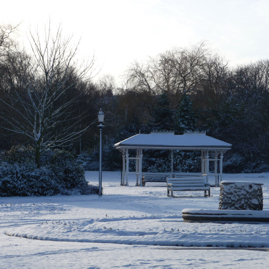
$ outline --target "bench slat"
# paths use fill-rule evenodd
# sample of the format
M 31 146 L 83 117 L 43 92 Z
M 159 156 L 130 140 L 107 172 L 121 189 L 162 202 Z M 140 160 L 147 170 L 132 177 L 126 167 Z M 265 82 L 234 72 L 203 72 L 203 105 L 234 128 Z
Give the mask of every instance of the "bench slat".
M 184 177 L 180 178 L 175 178 L 167 177 L 167 181 L 176 181 L 174 182 L 183 181 L 189 181 L 191 180 L 204 181 L 204 177 L 196 177 L 182 178 Z
M 188 185 L 193 184 L 205 184 L 205 183 L 204 179 L 203 181 L 197 181 L 193 180 L 187 181 L 187 180 L 185 181 L 167 181 L 168 184 L 190 184 Z
M 183 189 L 187 189 L 185 188 L 192 189 L 200 189 L 198 188 L 208 189 L 211 187 L 209 186 L 168 186 L 168 189 L 180 189 L 178 190 Z
M 172 184 L 174 185 L 169 185 L 172 186 L 174 188 L 178 188 L 191 187 L 195 188 L 196 187 L 204 187 L 208 188 L 209 187 L 204 184 L 190 184 L 192 185 L 188 184 Z

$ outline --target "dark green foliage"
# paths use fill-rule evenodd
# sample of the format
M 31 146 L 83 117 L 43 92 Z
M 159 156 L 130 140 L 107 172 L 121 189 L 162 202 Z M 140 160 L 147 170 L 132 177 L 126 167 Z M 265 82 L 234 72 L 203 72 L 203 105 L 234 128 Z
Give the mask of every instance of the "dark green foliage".
M 61 192 L 60 186 L 56 180 L 56 175 L 52 171 L 45 168 L 39 169 L 32 165 L 12 164 L 2 163 L 0 170 L 0 196 L 42 196 L 53 195 L 57 194 Z
M 93 161 L 89 153 L 85 152 L 83 152 L 77 156 L 77 158 L 76 162 L 81 166 L 87 171 L 91 170 L 91 165 Z
M 69 152 L 61 150 L 54 150 L 51 158 L 46 166 L 56 175 L 57 175 L 57 181 L 61 187 L 61 189 L 71 190 L 72 189 L 77 188 L 81 190 L 87 188 L 87 183 L 85 179 L 84 171 L 83 167 L 77 164 L 74 155 L 73 155 Z
M 175 128 L 176 134 L 184 134 L 184 132 L 193 131 L 195 131 L 197 129 L 196 124 L 197 120 L 196 119 L 195 114 L 193 111 L 192 103 L 189 96 L 185 94 L 182 99 L 179 105 L 178 112 L 177 110 L 175 121 Z
M 165 151 L 161 150 L 144 150 L 143 153 L 143 171 L 148 172 L 170 172 L 171 170 L 170 151 L 166 150 Z
M 16 151 L 21 153 L 17 155 L 20 162 L 16 162 L 16 159 L 12 158 L 12 163 L 2 162 L 0 169 L 0 196 L 42 196 L 60 194 L 66 195 L 77 194 L 98 194 L 98 188 L 89 185 L 85 178 L 84 169 L 76 161 L 74 155 L 69 152 L 61 150 L 49 150 L 44 153 L 41 160 L 42 164 L 42 168 L 37 168 L 33 158 L 28 158 L 26 162 L 22 162 L 21 159 L 23 149 L 25 149 L 25 155 L 28 156 L 29 149 L 18 147 L 15 150 L 14 148 L 6 155 L 9 155 L 11 151 L 12 156 L 16 157 Z
M 168 98 L 167 92 L 163 92 L 158 98 L 157 105 L 153 110 L 152 117 L 153 115 L 153 119 L 152 122 L 151 120 L 149 126 L 153 129 L 151 130 L 160 131 L 173 131 L 174 129 L 174 125 L 173 112 L 171 109 L 170 102 Z
M 174 171 L 177 172 L 200 172 L 201 170 L 201 153 L 198 151 L 174 151 Z
M 225 162 L 223 168 L 224 172 L 237 173 L 242 173 L 244 170 L 245 165 L 246 161 L 244 157 L 239 155 L 240 154 L 232 154 L 232 156 Z
M 166 151 L 156 150 L 143 150 L 143 171 L 148 172 L 171 172 L 171 152 L 167 150 Z M 201 161 L 200 152 L 192 151 L 174 151 L 173 164 L 173 168 L 174 172 L 200 172 L 201 168 Z
M 11 164 L 18 163 L 28 163 L 26 164 L 33 163 L 34 161 L 34 149 L 30 146 L 17 145 L 12 147 L 10 148 L 12 149 L 2 152 L 1 156 L 1 160 Z

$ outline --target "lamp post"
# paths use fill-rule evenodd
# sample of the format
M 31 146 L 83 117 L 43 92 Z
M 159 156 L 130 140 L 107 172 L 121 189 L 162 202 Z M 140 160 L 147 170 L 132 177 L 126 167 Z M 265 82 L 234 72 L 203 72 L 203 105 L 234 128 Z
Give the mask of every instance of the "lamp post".
M 104 124 L 104 112 L 100 108 L 98 115 L 98 120 L 99 124 L 98 126 L 100 130 L 100 145 L 99 162 L 99 196 L 102 196 L 102 128 L 104 127 L 103 122 Z

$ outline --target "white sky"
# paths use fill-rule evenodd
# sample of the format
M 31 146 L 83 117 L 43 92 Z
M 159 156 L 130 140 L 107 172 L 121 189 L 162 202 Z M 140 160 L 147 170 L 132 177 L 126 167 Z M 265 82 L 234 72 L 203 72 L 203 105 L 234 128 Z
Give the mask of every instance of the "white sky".
M 76 40 L 82 38 L 80 48 L 81 57 L 89 57 L 94 54 L 97 59 L 98 66 L 102 68 L 99 77 L 106 74 L 113 75 L 120 85 L 120 77 L 133 61 L 142 61 L 157 54 L 176 47 L 189 47 L 206 41 L 208 47 L 213 49 L 228 60 L 231 66 L 252 62 L 263 59 L 269 59 L 269 40 L 268 36 L 269 22 L 269 0 L 263 0 L 74 0 L 48 0 L 44 1 L 28 0 L 14 0 L 1 3 L 0 18 L 0 23 L 10 23 L 15 24 L 21 22 L 20 34 L 23 38 L 31 26 L 42 28 L 50 19 L 53 25 L 58 26 L 60 22 L 66 35 L 73 35 Z

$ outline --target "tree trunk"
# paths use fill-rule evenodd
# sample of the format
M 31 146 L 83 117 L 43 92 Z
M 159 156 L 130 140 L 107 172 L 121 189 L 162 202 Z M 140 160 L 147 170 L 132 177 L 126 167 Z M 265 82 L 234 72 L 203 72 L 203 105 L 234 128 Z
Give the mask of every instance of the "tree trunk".
M 41 156 L 40 152 L 41 148 L 40 147 L 41 142 L 39 139 L 36 144 L 35 160 L 35 161 L 38 169 L 39 167 L 40 169 L 40 154 Z

